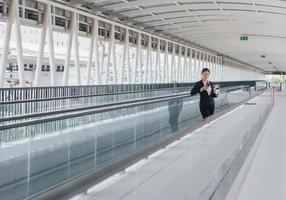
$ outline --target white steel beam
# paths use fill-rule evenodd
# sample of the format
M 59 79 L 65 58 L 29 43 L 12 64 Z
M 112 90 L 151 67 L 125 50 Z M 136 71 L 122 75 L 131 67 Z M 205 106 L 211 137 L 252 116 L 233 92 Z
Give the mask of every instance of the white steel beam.
M 47 30 L 48 24 L 48 14 L 47 16 L 48 5 L 45 5 L 45 9 L 43 19 L 43 24 L 42 26 L 40 38 L 38 51 L 37 60 L 36 69 L 34 78 L 34 82 L 33 86 L 36 87 L 39 85 L 40 76 L 42 69 L 42 63 L 44 52 L 45 43 Z
M 127 83 L 130 84 L 131 82 L 131 73 L 130 66 L 131 68 L 130 59 L 130 50 L 129 35 L 129 29 L 128 28 L 126 32 L 126 36 L 127 40 L 125 41 L 126 43 L 127 52 L 126 56 L 127 62 L 127 68 L 126 72 L 127 70 L 127 76 L 126 74 L 127 78 Z
M 116 51 L 115 36 L 115 26 L 113 23 L 112 25 L 111 38 L 110 42 L 112 43 L 112 66 L 113 82 L 115 84 L 117 84 L 118 80 L 118 76 L 116 62 Z
M 159 81 L 158 76 L 158 72 L 160 69 L 160 41 L 158 38 L 157 45 L 156 59 L 156 63 L 154 71 L 154 83 L 157 83 Z
M 68 35 L 68 39 L 66 49 L 66 54 L 64 68 L 63 78 L 63 82 L 62 84 L 63 86 L 67 86 L 68 85 L 69 71 L 70 67 L 71 53 L 73 37 L 74 30 L 73 32 L 74 26 L 74 19 L 73 15 L 75 15 L 75 13 L 72 13 L 72 16 L 70 24 L 70 29 Z
M 86 85 L 89 85 L 90 83 L 91 75 L 91 71 L 93 60 L 94 46 L 95 36 L 95 32 L 97 32 L 98 31 L 96 26 L 95 25 L 95 21 L 94 19 L 92 25 L 91 30 L 90 41 L 89 50 L 87 66 L 87 71 L 86 78 L 87 76 Z
M 127 28 L 125 33 L 124 40 L 124 46 L 122 60 L 122 64 L 119 77 L 119 83 L 122 84 L 123 82 L 125 69 L 127 53 L 127 49 L 129 41 L 128 34 L 127 35 L 128 30 Z
M 203 52 L 200 51 L 200 55 L 199 59 L 200 63 L 199 69 L 199 73 L 202 71 L 203 67 Z
M 196 49 L 192 49 L 194 55 L 192 59 L 193 60 L 192 63 L 192 72 L 193 70 L 192 78 L 192 82 L 195 82 L 196 80 L 196 76 L 197 70 L 196 69 L 197 65 L 196 61 L 197 63 L 197 59 L 196 55 L 197 57 L 197 53 Z
M 168 42 L 166 42 L 165 50 L 164 61 L 163 77 L 163 82 L 166 82 L 164 83 L 168 82 L 168 77 L 169 73 L 168 66 Z
M 6 70 L 8 58 L 9 46 L 11 37 L 12 27 L 14 20 L 15 10 L 15 0 L 11 0 L 10 3 L 8 15 L 8 17 L 5 28 L 5 32 L 4 36 L 2 53 L 0 67 L 0 88 L 3 87 L 4 83 L 5 72 Z
M 187 58 L 188 50 L 185 46 L 184 64 L 184 66 L 182 72 L 183 72 L 181 76 L 182 78 L 182 82 L 188 82 L 186 81 L 187 73 Z
M 174 82 L 175 80 L 175 43 L 173 43 L 172 53 L 171 68 L 171 82 Z
M 16 0 L 13 6 L 14 6 L 15 12 L 14 18 L 15 26 L 16 45 L 17 55 L 18 73 L 19 76 L 20 86 L 23 87 L 25 86 L 24 67 L 23 50 L 22 45 L 21 28 L 19 16 L 19 11 L 18 0 Z
M 79 51 L 78 33 L 78 13 L 74 13 L 73 16 L 73 39 L 74 55 L 74 59 L 76 75 L 76 81 L 77 85 L 81 85 L 81 79 L 80 68 Z
M 198 50 L 196 50 L 196 68 L 195 66 L 196 72 L 196 77 L 195 75 L 197 81 L 198 79 L 199 81 L 200 75 L 200 51 Z
M 177 82 L 181 82 L 180 77 L 181 68 L 180 70 L 181 67 L 181 63 L 182 51 L 182 46 L 179 46 L 178 62 L 177 65 L 176 80 Z
M 107 59 L 107 63 L 105 71 L 105 77 L 104 84 L 108 84 L 110 79 L 110 64 L 111 58 L 112 44 L 111 40 L 112 36 L 114 36 L 113 32 L 114 34 L 113 29 L 114 27 L 111 26 L 110 35 L 108 46 Z M 103 55 L 104 57 L 104 52 Z
M 142 71 L 141 54 L 141 42 L 142 36 L 141 38 L 141 34 L 139 31 L 138 36 L 137 46 L 136 61 L 135 68 L 133 76 L 133 83 L 136 83 L 138 81 L 138 83 L 142 83 Z M 138 80 L 136 80 L 137 78 Z
M 148 64 L 149 62 L 148 66 L 149 64 L 148 71 L 149 71 L 148 78 L 148 82 L 152 82 L 153 80 L 153 69 L 152 54 L 152 50 L 153 52 L 152 47 L 152 38 L 153 37 L 149 36 L 148 49 L 148 56 L 149 54 L 148 59 Z
M 193 54 L 192 50 L 193 51 L 191 47 L 190 50 L 189 62 L 188 71 L 188 75 L 187 82 L 193 82 L 193 73 L 192 66 L 193 68 L 192 61 L 192 52 Z
M 95 40 L 94 38 L 95 48 L 95 62 L 96 82 L 97 85 L 101 84 L 102 79 L 101 78 L 101 74 L 99 58 L 99 46 L 98 42 L 99 44 L 98 27 L 98 20 L 96 19 L 94 19 L 93 24 L 93 26 L 95 30 L 94 34 Z
M 56 86 L 56 82 L 55 71 L 56 70 L 55 65 L 54 47 L 53 32 L 53 27 L 51 19 L 51 6 L 47 6 L 48 28 L 47 42 L 48 46 L 49 54 L 50 72 L 50 78 L 51 86 Z

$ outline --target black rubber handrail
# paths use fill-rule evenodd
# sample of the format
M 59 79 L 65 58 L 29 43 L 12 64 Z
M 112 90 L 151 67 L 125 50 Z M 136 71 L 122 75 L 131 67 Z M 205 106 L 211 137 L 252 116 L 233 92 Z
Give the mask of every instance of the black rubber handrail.
M 149 100 L 153 100 L 170 97 L 177 96 L 181 96 L 182 94 L 181 92 L 180 94 L 172 95 L 167 95 L 148 98 L 140 98 L 132 100 L 120 101 L 108 103 L 97 105 L 85 106 L 56 110 L 42 112 L 25 114 L 21 115 L 11 116 L 0 119 L 0 122 L 9 121 L 19 120 L 23 119 L 39 117 L 53 115 L 59 114 L 66 113 L 81 111 L 92 109 L 103 108 L 111 106 L 113 106 L 125 104 L 137 102 L 143 102 Z M 189 94 L 189 92 L 187 93 L 183 93 L 185 94 Z
M 81 116 L 88 115 L 105 112 L 113 110 L 117 110 L 132 107 L 150 104 L 155 103 L 181 98 L 185 98 L 190 97 L 190 92 L 173 95 L 169 95 L 157 97 L 146 99 L 139 99 L 135 100 L 118 102 L 101 105 L 92 106 L 88 106 L 76 108 L 61 110 L 41 113 L 37 113 L 37 117 L 60 114 L 62 115 L 53 116 L 40 119 L 35 119 L 27 121 L 18 122 L 2 125 L 0 126 L 0 130 L 7 130 L 7 129 L 20 127 L 38 124 L 54 121 L 77 117 Z M 226 89 L 224 91 L 228 92 L 238 90 L 246 86 L 239 86 Z M 21 116 L 14 116 L 13 120 L 25 119 L 29 115 L 23 115 Z M 32 118 L 36 117 L 34 113 Z M 9 121 L 13 121 L 11 117 Z M 4 121 L 2 118 L 0 121 Z
M 67 99 L 82 98 L 90 97 L 103 96 L 119 95 L 124 94 L 143 93 L 160 91 L 177 90 L 181 90 L 186 89 L 192 87 L 190 86 L 186 87 L 170 88 L 157 89 L 149 90 L 142 90 L 125 92 L 109 93 L 96 94 L 84 95 L 73 96 L 57 97 L 48 98 L 32 99 L 24 100 L 8 101 L 0 102 L 0 105 L 14 104 L 21 103 L 37 102 L 46 101 L 63 100 Z

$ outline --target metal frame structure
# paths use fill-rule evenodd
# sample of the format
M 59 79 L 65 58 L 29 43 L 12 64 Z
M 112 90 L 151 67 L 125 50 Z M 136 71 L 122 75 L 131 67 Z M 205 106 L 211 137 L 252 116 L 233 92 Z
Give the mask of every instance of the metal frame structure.
M 85 12 L 79 9 L 72 8 L 53 1 L 43 0 L 39 0 L 37 4 L 43 4 L 45 8 L 43 14 L 43 19 L 39 19 L 38 24 L 42 23 L 41 27 L 41 31 L 37 61 L 37 65 L 35 73 L 33 86 L 40 86 L 41 66 L 44 54 L 45 41 L 47 38 L 47 43 L 49 55 L 50 73 L 50 86 L 69 85 L 71 58 L 71 52 L 73 48 L 73 61 L 75 68 L 75 73 L 76 85 L 80 85 L 91 84 L 91 78 L 94 79 L 96 84 L 139 83 L 157 83 L 180 82 L 188 82 L 198 80 L 200 76 L 200 72 L 203 67 L 208 67 L 212 69 L 213 73 L 213 80 L 218 81 L 224 80 L 228 71 L 224 68 L 234 68 L 240 71 L 246 71 L 242 74 L 250 73 L 249 78 L 247 79 L 243 76 L 239 79 L 251 80 L 258 80 L 262 72 L 260 72 L 244 64 L 228 59 L 226 59 L 214 53 L 202 50 L 146 32 Z M 14 0 L 10 0 L 10 4 L 6 26 L 5 37 L 3 47 L 3 53 L 0 65 L 0 87 L 4 86 L 4 77 L 8 60 L 9 45 L 11 38 L 11 32 L 13 23 L 16 29 L 17 59 L 20 85 L 25 87 L 25 78 L 23 62 L 21 31 L 21 22 L 28 19 L 21 18 L 14 13 L 19 9 L 18 1 Z M 68 24 L 66 28 L 68 41 L 66 47 L 66 56 L 63 76 L 61 82 L 57 83 L 53 32 L 58 28 L 55 20 L 57 16 L 55 12 L 57 8 L 62 9 L 71 15 L 65 17 Z M 81 64 L 79 53 L 79 37 L 86 37 L 90 38 L 90 43 L 89 48 L 86 74 L 81 73 Z M 108 43 L 107 54 L 107 59 L 104 52 L 101 59 L 99 55 L 99 41 L 104 41 Z M 88 27 L 85 34 L 80 29 L 82 22 L 79 18 L 83 16 L 91 22 L 86 26 Z M 123 52 L 121 52 L 121 63 L 117 63 L 116 55 L 119 51 L 116 51 L 118 45 L 123 45 Z M 131 65 L 131 47 L 136 47 L 135 60 L 135 65 Z M 147 60 L 145 66 L 142 65 L 142 52 L 144 48 L 147 52 Z M 105 37 L 100 36 L 100 32 L 103 28 L 98 24 L 104 24 Z M 142 45 L 143 38 L 148 38 L 147 45 Z M 156 54 L 155 62 L 152 62 L 152 52 Z M 95 74 L 91 75 L 91 69 L 95 67 Z M 169 55 L 171 55 L 171 63 L 169 63 Z M 117 34 L 121 35 L 118 39 Z

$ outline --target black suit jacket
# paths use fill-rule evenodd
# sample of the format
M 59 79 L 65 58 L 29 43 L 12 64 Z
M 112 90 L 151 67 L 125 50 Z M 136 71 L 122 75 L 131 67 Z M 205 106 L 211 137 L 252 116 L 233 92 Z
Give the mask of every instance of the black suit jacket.
M 212 82 L 210 82 L 211 91 L 210 96 L 206 90 L 205 90 L 201 92 L 200 93 L 200 89 L 204 86 L 203 80 L 196 82 L 194 86 L 191 91 L 191 96 L 195 95 L 199 93 L 200 95 L 200 104 L 201 106 L 214 105 L 214 100 L 213 98 L 218 96 L 215 93 L 214 86 Z

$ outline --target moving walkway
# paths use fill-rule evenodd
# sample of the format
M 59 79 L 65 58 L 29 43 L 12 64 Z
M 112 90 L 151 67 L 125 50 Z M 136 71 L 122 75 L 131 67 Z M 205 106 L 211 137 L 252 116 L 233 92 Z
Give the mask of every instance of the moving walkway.
M 1 150 L 0 161 L 0 199 L 8 199 L 43 198 L 50 199 L 65 198 L 83 190 L 110 175 L 123 167 L 129 165 L 172 141 L 183 134 L 183 130 L 188 127 L 198 127 L 201 121 L 198 106 L 198 96 L 190 97 L 188 92 L 182 92 L 165 95 L 128 100 L 111 104 L 102 105 L 84 110 L 76 110 L 72 112 L 64 112 L 53 115 L 43 116 L 21 121 L 13 120 L 0 126 L 0 146 Z M 255 83 L 250 85 L 238 83 L 232 87 L 222 87 L 221 94 L 216 101 L 217 112 L 222 112 L 238 105 L 262 92 L 254 89 Z

